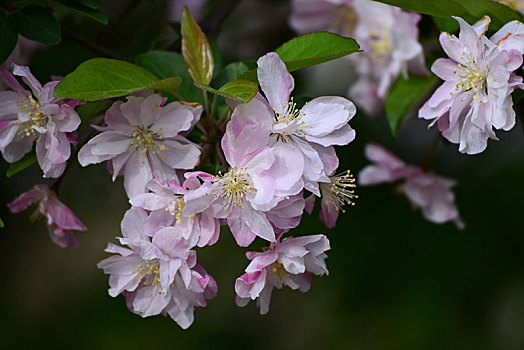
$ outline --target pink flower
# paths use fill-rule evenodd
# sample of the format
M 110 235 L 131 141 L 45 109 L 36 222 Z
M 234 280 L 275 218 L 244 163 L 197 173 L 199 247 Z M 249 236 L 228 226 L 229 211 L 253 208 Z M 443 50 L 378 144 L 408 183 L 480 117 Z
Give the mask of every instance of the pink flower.
M 353 0 L 353 8 L 359 19 L 354 31 L 353 36 L 364 52 L 356 54 L 350 58 L 357 64 L 357 71 L 361 76 L 357 84 L 351 87 L 349 91 L 349 96 L 359 103 L 359 107 L 363 108 L 368 114 L 375 114 L 383 101 L 396 78 L 401 74 L 406 78 L 408 69 L 412 72 L 418 74 L 428 74 L 424 64 L 424 57 L 422 47 L 418 41 L 418 29 L 417 25 L 421 18 L 419 14 L 404 11 L 399 8 L 367 0 Z
M 355 12 L 351 6 L 353 0 L 292 0 L 292 13 L 289 22 L 291 27 L 297 32 L 301 34 L 322 31 L 328 31 L 340 34 L 346 36 L 350 35 L 353 31 L 357 19 Z
M 132 249 L 124 248 L 110 243 L 105 251 L 117 254 L 101 261 L 98 265 L 107 274 L 111 275 L 109 281 L 110 286 L 109 294 L 114 297 L 120 294 L 125 294 L 129 310 L 145 317 L 167 312 L 182 328 L 187 328 L 193 320 L 193 312 L 194 306 L 205 306 L 205 297 L 213 297 L 216 293 L 216 283 L 200 266 L 196 265 L 196 253 L 190 249 L 188 242 L 172 227 L 164 227 L 155 231 L 151 230 L 150 218 L 145 210 L 136 207 L 129 210 L 125 215 L 121 225 L 123 237 L 118 240 Z
M 300 223 L 305 206 L 305 203 L 302 192 L 297 195 L 286 197 L 277 204 L 276 206 L 266 213 L 266 217 L 276 231 L 281 230 L 288 230 L 297 227 Z
M 364 168 L 360 173 L 358 177 L 359 185 L 366 186 L 393 182 L 399 180 L 405 180 L 398 188 L 407 196 L 414 208 L 420 208 L 424 217 L 428 220 L 435 223 L 444 223 L 450 221 L 454 222 L 459 229 L 463 229 L 465 226 L 459 215 L 458 209 L 455 204 L 455 196 L 451 189 L 456 183 L 454 180 L 438 175 L 426 172 L 423 168 L 406 164 L 391 153 L 381 146 L 374 144 L 368 144 L 365 149 L 366 157 L 375 163 Z
M 17 213 L 22 211 L 32 204 L 38 203 L 37 211 L 33 215 L 34 218 L 41 215 L 48 219 L 46 223 L 52 240 L 61 247 L 74 247 L 78 246 L 78 240 L 73 230 L 84 231 L 88 229 L 75 215 L 68 207 L 58 200 L 56 193 L 45 185 L 36 185 L 30 190 L 22 194 L 12 202 L 8 204 L 9 210 L 13 213 Z
M 196 177 L 190 177 L 180 186 L 177 180 L 162 181 L 154 178 L 147 186 L 151 192 L 138 195 L 130 199 L 130 203 L 135 206 L 151 211 L 153 215 L 161 217 L 164 216 L 168 226 L 173 226 L 185 240 L 189 242 L 190 247 L 197 245 L 201 247 L 215 244 L 219 238 L 220 230 L 220 225 L 219 220 L 214 217 L 214 212 L 209 208 L 197 214 L 187 216 L 181 215 L 185 204 L 183 195 L 200 187 L 200 183 Z
M 318 275 L 329 274 L 324 261 L 327 256 L 324 252 L 330 249 L 329 242 L 325 235 L 315 235 L 284 239 L 280 242 L 272 243 L 269 249 L 263 252 L 248 252 L 246 255 L 251 262 L 246 269 L 244 274 L 237 279 L 235 284 L 236 300 L 237 305 L 243 307 L 251 300 L 256 300 L 261 314 L 266 314 L 269 310 L 270 299 L 273 288 L 281 289 L 283 285 L 305 292 L 309 290 L 311 283 L 310 273 Z
M 5 160 L 11 163 L 19 160 L 32 149 L 33 144 L 36 140 L 36 153 L 38 162 L 44 173 L 44 177 L 59 177 L 63 172 L 71 152 L 69 133 L 75 132 L 81 122 L 79 117 L 73 108 L 78 101 L 72 101 L 68 103 L 59 103 L 60 99 L 53 98 L 54 89 L 59 81 L 50 82 L 42 86 L 31 73 L 28 67 L 14 65 L 13 75 L 22 77 L 23 81 L 31 88 L 32 93 L 22 87 L 18 81 L 4 67 L 0 69 L 12 90 L 0 92 L 0 150 Z
M 460 18 L 454 17 L 461 24 L 459 37 L 445 33 L 440 34 L 440 43 L 450 59 L 437 59 L 432 66 L 432 72 L 445 81 L 419 111 L 419 118 L 432 120 L 430 126 L 436 123 L 443 136 L 450 141 L 459 144 L 460 153 L 477 154 L 486 149 L 488 138 L 497 139 L 493 129 L 511 130 L 515 124 L 515 114 L 511 94 L 516 88 L 523 89 L 522 78 L 513 73 L 522 65 L 522 55 L 524 51 L 524 24 L 517 21 L 509 22 L 489 39 L 483 35 L 488 27 L 490 20 L 487 16 L 472 26 Z
M 113 172 L 113 181 L 124 168 L 124 183 L 127 195 L 131 198 L 146 191 L 146 186 L 154 175 L 164 179 L 172 179 L 176 177 L 175 169 L 191 169 L 199 162 L 200 150 L 198 146 L 179 135 L 184 132 L 189 131 L 200 117 L 202 107 L 194 107 L 176 102 L 164 105 L 165 100 L 159 94 L 152 94 L 146 97 L 127 96 L 127 102 L 116 101 L 107 112 L 105 119 L 107 126 L 97 128 L 103 132 L 90 140 L 79 152 L 78 159 L 82 166 L 101 162 L 107 160 L 111 160 Z
M 216 176 L 200 172 L 196 174 L 186 174 L 186 178 L 198 175 L 205 182 L 200 187 L 184 195 L 185 204 L 181 214 L 185 216 L 194 215 L 210 208 L 217 218 L 225 218 L 238 245 L 244 247 L 252 243 L 256 236 L 272 242 L 276 241 L 274 231 L 264 212 L 271 209 L 275 191 L 274 178 L 270 170 L 275 162 L 274 150 L 266 146 L 239 159 L 226 156 L 231 167 L 227 173 Z
M 329 228 L 334 228 L 340 211 L 345 212 L 343 208 L 346 204 L 353 206 L 354 204 L 353 199 L 358 198 L 358 196 L 354 194 L 355 179 L 348 169 L 347 171 L 337 175 L 333 175 L 329 177 L 329 182 L 319 182 L 321 193 L 321 209 L 319 215 L 320 220 Z M 305 210 L 310 214 L 312 213 L 315 203 L 315 196 L 311 195 L 306 201 L 306 205 Z
M 257 107 L 257 114 L 258 122 L 265 127 L 257 131 L 263 136 L 265 132 L 269 132 L 269 145 L 276 149 L 288 146 L 293 168 L 303 168 L 303 174 L 304 188 L 319 195 L 318 181 L 328 181 L 324 167 L 325 157 L 334 152 L 333 145 L 346 145 L 355 139 L 355 131 L 348 125 L 348 121 L 355 115 L 356 109 L 352 102 L 344 98 L 333 96 L 320 97 L 312 100 L 299 110 L 290 98 L 290 94 L 294 87 L 294 81 L 279 56 L 275 53 L 269 53 L 257 60 L 258 68 L 258 79 L 267 101 L 259 96 L 250 102 L 252 105 L 263 103 L 266 107 Z M 237 115 L 242 113 L 235 108 Z M 324 118 L 327 114 L 330 118 Z

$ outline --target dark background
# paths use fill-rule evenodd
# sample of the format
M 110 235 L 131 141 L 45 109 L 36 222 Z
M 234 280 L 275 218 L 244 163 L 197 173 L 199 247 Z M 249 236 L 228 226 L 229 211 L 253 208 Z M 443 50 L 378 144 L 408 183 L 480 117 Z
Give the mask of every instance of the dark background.
M 219 295 L 204 308 L 196 308 L 194 324 L 184 332 L 170 318 L 159 316 L 143 319 L 125 309 L 124 297 L 110 298 L 107 293 L 107 277 L 95 264 L 108 255 L 102 249 L 120 233 L 119 224 L 128 206 L 121 178 L 113 184 L 103 164 L 82 169 L 77 162 L 63 182 L 60 197 L 90 229 L 79 234 L 80 248 L 61 249 L 50 241 L 42 219 L 34 223 L 29 222 L 30 210 L 17 215 L 10 215 L 3 203 L 0 207 L 0 215 L 6 226 L 0 233 L 1 299 L 0 310 L 2 345 L 8 348 L 140 349 L 161 347 L 195 349 L 240 348 L 267 349 L 271 348 L 434 349 L 524 349 L 524 231 L 522 227 L 524 212 L 524 136 L 520 110 L 517 125 L 509 132 L 498 132 L 501 141 L 490 141 L 486 151 L 476 156 L 460 155 L 456 145 L 439 142 L 429 166 L 437 173 L 458 179 L 455 199 L 468 228 L 459 232 L 453 224 L 437 225 L 426 221 L 392 185 L 358 188 L 358 204 L 341 216 L 336 229 L 326 230 L 315 215 L 304 215 L 303 222 L 291 235 L 326 233 L 333 247 L 328 253 L 329 276 L 313 278 L 312 289 L 306 294 L 288 289 L 274 290 L 269 314 L 260 316 L 254 302 L 242 309 L 234 304 L 234 281 L 248 264 L 244 249 L 236 247 L 230 234 L 224 231 L 217 245 L 198 250 L 199 261 L 219 283 Z M 64 26 L 128 58 L 154 47 L 176 46 L 176 36 L 158 39 L 158 33 L 165 32 L 165 4 L 161 1 L 105 1 L 103 9 L 111 18 L 109 27 L 65 13 L 62 18 Z M 224 51 L 224 63 L 242 59 L 255 59 L 294 35 L 287 26 L 290 5 L 285 1 L 243 0 L 226 19 L 216 42 Z M 357 132 L 357 139 L 347 147 L 338 149 L 342 169 L 350 168 L 355 174 L 367 164 L 363 156 L 363 146 L 371 140 L 381 142 L 410 163 L 420 163 L 435 134 L 435 129 L 426 130 L 427 122 L 412 118 L 405 123 L 396 139 L 391 138 L 385 117 L 381 114 L 374 119 L 359 113 L 350 123 Z M 295 95 L 345 94 L 353 76 L 346 61 L 341 60 L 295 74 L 297 86 Z M 61 45 L 36 51 L 30 66 L 43 82 L 51 75 L 66 74 L 84 60 L 99 55 L 66 38 Z M 36 166 L 11 178 L 1 175 L 0 195 L 4 204 L 36 183 L 46 183 Z M 215 1 L 207 9 L 208 14 L 223 3 Z M 0 164 L 0 175 L 5 173 L 7 165 L 3 160 Z

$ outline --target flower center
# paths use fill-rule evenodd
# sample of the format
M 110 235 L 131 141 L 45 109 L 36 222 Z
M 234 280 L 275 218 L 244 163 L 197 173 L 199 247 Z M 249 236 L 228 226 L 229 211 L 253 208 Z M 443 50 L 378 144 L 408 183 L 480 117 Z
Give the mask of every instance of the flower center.
M 353 187 L 356 188 L 355 179 L 348 169 L 346 172 L 336 176 L 330 177 L 330 183 L 319 183 L 324 197 L 324 201 L 329 211 L 333 209 L 337 211 L 340 210 L 345 213 L 343 207 L 347 204 L 354 206 L 353 199 L 359 198 L 354 193 Z
M 159 268 L 159 262 L 157 258 L 152 260 L 143 260 L 137 267 L 135 271 L 137 271 L 140 277 L 141 282 L 146 286 L 151 286 L 155 285 L 158 286 L 160 285 Z
M 242 208 L 244 199 L 249 195 L 257 193 L 256 191 L 251 185 L 250 178 L 250 174 L 246 172 L 243 168 L 238 169 L 236 168 L 231 168 L 230 171 L 222 175 L 221 173 L 217 176 L 218 180 L 212 187 L 213 192 L 216 198 L 221 197 L 226 200 L 226 204 L 224 208 L 225 212 L 229 213 L 233 206 L 237 206 Z
M 304 137 L 306 134 L 303 129 L 306 128 L 305 123 L 301 119 L 301 115 L 305 115 L 301 110 L 296 108 L 296 104 L 293 100 L 293 96 L 291 99 L 288 103 L 283 106 L 283 112 L 279 114 L 275 112 L 275 122 L 278 124 L 283 124 L 288 125 L 294 122 L 294 126 L 282 131 L 277 133 L 277 139 L 286 142 L 289 140 L 291 135 L 294 135 Z
M 26 136 L 28 137 L 32 135 L 37 139 L 39 135 L 45 128 L 49 119 L 47 115 L 43 113 L 38 111 L 40 104 L 34 100 L 33 96 L 29 96 L 28 98 L 17 101 L 17 107 L 20 112 L 26 113 L 29 115 L 29 119 L 23 122 L 17 122 L 13 124 L 18 125 L 22 127 L 18 134 L 22 137 Z
M 276 263 L 273 263 L 270 270 L 272 275 L 277 275 L 275 276 L 282 280 L 286 277 L 289 277 L 289 274 L 285 269 L 282 263 L 278 262 L 274 262 Z
M 467 60 L 465 67 L 458 63 L 458 68 L 454 70 L 454 74 L 458 74 L 461 79 L 456 85 L 455 92 L 460 90 L 466 92 L 468 96 L 473 92 L 473 99 L 476 100 L 478 92 L 485 89 L 485 84 L 488 73 L 488 69 L 481 70 L 478 66 L 476 61 L 471 61 Z
M 162 141 L 163 136 L 157 131 L 145 126 L 140 125 L 136 127 L 131 136 L 132 136 L 133 140 L 129 148 L 129 152 L 139 148 L 141 153 L 145 154 L 148 150 L 154 154 L 158 154 L 159 158 L 162 158 L 159 151 L 169 151 L 169 149 L 163 144 L 158 145 L 158 141 Z
M 369 43 L 371 47 L 371 51 L 370 56 L 372 60 L 378 62 L 383 63 L 385 58 L 393 49 L 391 42 L 389 33 L 384 30 L 380 31 L 375 29 L 370 31 L 370 38 Z

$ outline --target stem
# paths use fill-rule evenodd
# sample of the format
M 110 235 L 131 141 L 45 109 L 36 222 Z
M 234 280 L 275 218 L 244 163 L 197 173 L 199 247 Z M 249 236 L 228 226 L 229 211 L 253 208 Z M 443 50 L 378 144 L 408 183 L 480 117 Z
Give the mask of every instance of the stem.
M 428 165 L 431 158 L 433 152 L 437 145 L 439 140 L 440 140 L 440 132 L 439 134 L 438 130 L 434 137 L 432 142 L 429 147 L 421 164 L 421 168 L 422 167 L 424 171 L 427 170 L 427 165 Z
M 90 50 L 94 53 L 101 55 L 105 57 L 110 58 L 121 60 L 124 60 L 124 57 L 114 53 L 111 51 L 93 42 L 74 33 L 63 26 L 62 27 L 62 33 L 66 38 L 83 46 Z
M 210 118 L 209 103 L 208 99 L 207 92 L 203 90 L 204 104 L 204 109 L 205 107 L 206 115 L 208 116 L 208 120 Z
M 218 97 L 219 96 L 215 94 L 213 99 L 212 106 L 210 114 L 209 123 L 210 123 L 210 127 L 212 127 L 214 123 L 213 122 L 213 118 L 215 114 Z

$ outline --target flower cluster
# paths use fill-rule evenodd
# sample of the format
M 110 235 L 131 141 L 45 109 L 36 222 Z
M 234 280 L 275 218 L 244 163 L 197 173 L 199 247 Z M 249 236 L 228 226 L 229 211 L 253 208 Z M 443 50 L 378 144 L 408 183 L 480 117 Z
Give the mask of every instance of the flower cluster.
M 359 77 L 349 90 L 349 95 L 366 113 L 373 115 L 379 112 L 390 88 L 397 77 L 401 74 L 406 78 L 408 71 L 420 75 L 427 75 L 422 47 L 418 41 L 418 29 L 417 25 L 421 18 L 419 14 L 411 12 L 407 12 L 395 7 L 368 0 L 294 0 L 290 24 L 297 32 L 302 33 L 327 30 L 346 36 L 351 36 L 358 42 L 363 52 L 349 57 L 354 63 Z
M 132 205 L 122 223 L 122 243 L 131 249 L 110 245 L 106 251 L 117 254 L 101 262 L 98 266 L 110 275 L 110 295 L 123 294 L 131 311 L 144 317 L 162 313 L 170 315 L 183 329 L 192 323 L 194 306 L 205 306 L 205 299 L 216 295 L 216 283 L 196 262 L 195 248 L 215 244 L 219 238 L 221 225 L 227 224 L 239 247 L 247 247 L 258 237 L 268 242 L 268 247 L 261 253 L 249 252 L 248 257 L 252 262 L 236 283 L 239 306 L 258 298 L 262 314 L 267 312 L 272 288 L 287 285 L 294 289 L 307 290 L 310 284 L 309 273 L 322 275 L 327 272 L 324 252 L 329 249 L 329 243 L 324 234 L 293 238 L 281 238 L 291 229 L 298 226 L 305 208 L 304 189 L 322 198 L 322 216 L 330 227 L 334 226 L 339 211 L 346 204 L 352 204 L 354 180 L 349 172 L 333 177 L 339 164 L 334 146 L 348 145 L 355 137 L 355 131 L 347 124 L 357 111 L 351 102 L 341 97 L 322 97 L 314 99 L 299 109 L 290 97 L 295 82 L 277 53 L 269 53 L 258 60 L 258 79 L 265 97 L 260 93 L 248 103 L 232 106 L 233 112 L 221 142 L 226 170 L 215 175 L 200 171 L 185 172 L 181 182 L 182 169 L 191 169 L 198 163 L 200 148 L 183 137 L 199 120 L 202 108 L 174 102 L 168 104 L 157 94 L 127 97 L 127 102 L 116 102 L 108 111 L 105 119 L 107 127 L 94 127 L 102 132 L 80 149 L 78 158 L 82 166 L 108 160 L 114 178 L 124 169 L 124 183 Z M 310 210 L 315 200 L 308 199 Z
M 203 97 L 184 101 L 180 78 L 174 77 L 130 89 L 109 88 L 93 95 L 72 94 L 63 96 L 112 99 L 104 108 L 105 112 L 77 146 L 77 130 L 82 122 L 74 108 L 85 102 L 53 97 L 58 80 L 41 85 L 27 67 L 14 64 L 12 72 L 1 65 L 0 106 L 0 151 L 7 163 L 17 162 L 34 149 L 44 178 L 58 178 L 52 185 L 38 184 L 7 205 L 14 214 L 36 203 L 37 209 L 32 217 L 44 216 L 52 241 L 62 247 L 78 246 L 76 232 L 88 229 L 58 197 L 58 190 L 67 170 L 77 159 L 81 166 L 105 163 L 113 181 L 121 174 L 130 206 L 121 223 L 120 245 L 109 243 L 105 252 L 113 254 L 97 264 L 109 277 L 109 296 L 124 296 L 128 310 L 143 317 L 158 315 L 170 316 L 184 330 L 193 323 L 195 307 L 203 307 L 218 294 L 217 282 L 197 261 L 197 250 L 216 244 L 225 225 L 239 247 L 250 247 L 257 239 L 264 244 L 260 251 L 247 251 L 248 266 L 235 282 L 236 304 L 242 307 L 255 300 L 261 314 L 267 314 L 273 289 L 285 286 L 305 292 L 311 287 L 311 275 L 328 275 L 326 263 L 330 242 L 323 233 L 296 237 L 288 234 L 301 223 L 303 212 L 311 214 L 319 200 L 319 218 L 328 229 L 336 226 L 340 213 L 354 204 L 356 180 L 349 170 L 340 171 L 336 147 L 349 145 L 357 135 L 349 123 L 357 112 L 352 101 L 338 96 L 317 97 L 302 105 L 291 97 L 296 82 L 288 70 L 339 54 L 311 57 L 298 55 L 286 63 L 273 51 L 257 59 L 256 80 L 249 71 L 236 78 L 247 65 L 243 63 L 213 79 L 214 64 L 211 46 L 186 8 L 182 13 L 182 41 L 185 48 L 197 43 L 206 54 L 195 58 L 187 49 L 182 54 L 194 83 L 189 87 L 202 89 Z M 485 36 L 490 20 L 488 16 L 471 26 L 459 17 L 460 35 L 440 34 L 440 42 L 448 58 L 438 58 L 430 70 L 444 81 L 419 111 L 419 118 L 430 120 L 450 142 L 458 144 L 461 153 L 476 154 L 486 149 L 488 138 L 496 139 L 495 130 L 511 130 L 516 122 L 511 93 L 524 87 L 523 79 L 515 72 L 522 66 L 524 49 L 524 24 L 517 21 L 509 22 L 489 38 Z M 426 74 L 423 49 L 418 40 L 418 25 L 421 15 L 370 0 L 293 0 L 290 24 L 299 33 L 325 30 L 354 37 L 362 49 L 353 59 L 358 76 L 348 93 L 367 114 L 378 113 L 395 79 L 408 73 Z M 358 184 L 363 186 L 399 182 L 398 188 L 427 220 L 436 223 L 452 222 L 460 229 L 466 227 L 459 214 L 452 189 L 456 181 L 427 171 L 431 147 L 422 165 L 409 165 L 378 144 L 367 144 L 364 155 L 373 163 L 360 171 Z M 327 33 L 284 44 L 299 50 L 308 39 L 322 37 L 354 44 L 351 40 Z M 177 15 L 185 1 L 172 0 L 169 6 Z M 111 66 L 142 70 L 126 62 L 112 62 Z M 91 105 L 86 105 L 81 113 L 84 124 L 97 117 L 84 115 Z M 216 89 L 225 75 L 235 75 L 235 79 Z M 148 89 L 161 88 L 170 91 L 169 98 Z M 202 13 L 206 1 L 191 1 Z M 71 73 L 66 79 L 84 81 Z M 500 1 L 516 7 L 517 1 Z M 107 59 L 97 59 L 91 69 Z M 211 104 L 208 94 L 215 94 Z
M 454 180 L 438 175 L 433 174 L 418 166 L 408 165 L 381 146 L 374 144 L 368 144 L 365 149 L 365 154 L 368 159 L 375 163 L 364 168 L 359 174 L 358 179 L 359 185 L 366 186 L 394 182 L 400 180 L 405 181 L 399 186 L 399 190 L 404 193 L 414 207 L 421 209 L 423 216 L 428 220 L 435 223 L 454 222 L 459 229 L 463 229 L 465 226 L 459 215 L 458 210 L 454 202 L 455 198 L 454 193 L 450 190 L 455 184 Z
M 459 37 L 444 32 L 440 36 L 440 42 L 449 59 L 437 59 L 432 66 L 431 71 L 445 81 L 419 111 L 419 118 L 431 120 L 430 126 L 436 123 L 443 136 L 451 142 L 459 145 L 459 152 L 470 154 L 478 154 L 486 149 L 488 139 L 497 139 L 494 129 L 511 130 L 515 124 L 515 115 L 511 93 L 516 89 L 524 89 L 521 77 L 515 74 L 516 70 L 522 66 L 524 49 L 524 24 L 517 21 L 509 22 L 489 38 L 484 35 L 491 20 L 487 16 L 472 26 L 460 18 L 454 17 L 461 24 Z

